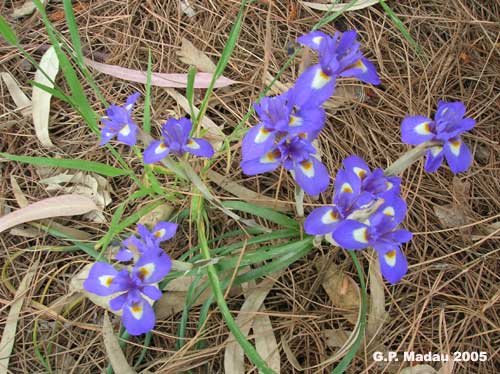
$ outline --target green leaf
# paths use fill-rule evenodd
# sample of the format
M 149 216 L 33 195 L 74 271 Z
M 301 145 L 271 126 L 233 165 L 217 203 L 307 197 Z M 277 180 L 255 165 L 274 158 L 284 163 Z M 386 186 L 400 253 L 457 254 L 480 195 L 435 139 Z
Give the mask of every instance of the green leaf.
M 62 159 L 43 157 L 19 156 L 6 153 L 0 153 L 0 156 L 10 160 L 26 163 L 38 166 L 42 166 L 72 169 L 97 173 L 98 174 L 109 177 L 114 177 L 129 174 L 129 171 L 107 165 L 102 163 L 84 160 Z
M 32 85 L 37 87 L 47 92 L 53 96 L 65 102 L 72 104 L 72 103 L 69 97 L 64 94 L 60 89 L 56 88 L 52 88 L 40 83 L 35 81 L 29 80 L 28 82 Z
M 12 45 L 16 45 L 19 44 L 17 37 L 15 33 L 8 23 L 4 17 L 0 15 L 0 33 L 5 39 L 8 43 Z
M 233 209 L 244 212 L 249 213 L 253 215 L 258 216 L 285 227 L 298 230 L 300 229 L 299 223 L 293 219 L 281 213 L 275 211 L 271 209 L 258 206 L 248 203 L 240 201 L 226 201 L 222 203 L 226 208 Z

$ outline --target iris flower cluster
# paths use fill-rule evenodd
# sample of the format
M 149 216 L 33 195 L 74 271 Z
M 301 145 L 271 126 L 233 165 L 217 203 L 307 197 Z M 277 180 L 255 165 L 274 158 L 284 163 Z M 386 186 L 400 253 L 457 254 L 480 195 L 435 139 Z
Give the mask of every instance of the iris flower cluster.
M 134 264 L 130 266 L 125 266 L 119 271 L 111 264 L 100 262 L 95 263 L 91 268 L 88 276 L 83 285 L 85 290 L 100 296 L 114 296 L 108 304 L 113 311 L 121 311 L 123 324 L 127 332 L 131 335 L 140 335 L 151 330 L 155 324 L 155 315 L 151 304 L 163 295 L 157 285 L 171 270 L 172 262 L 170 258 L 160 247 L 160 243 L 173 237 L 177 229 L 177 224 L 166 222 L 160 222 L 150 231 L 144 226 L 138 225 L 139 237 L 132 236 L 123 241 L 121 250 L 116 254 L 116 259 L 120 261 L 128 261 L 134 259 Z
M 452 172 L 456 174 L 466 171 L 470 167 L 472 160 L 472 156 L 470 150 L 463 142 L 460 136 L 462 133 L 470 130 L 475 126 L 476 122 L 473 118 L 464 118 L 466 107 L 462 102 L 449 102 L 439 101 L 436 113 L 433 120 L 427 117 L 419 115 L 415 116 L 407 116 L 402 123 L 402 141 L 411 145 L 417 145 L 429 141 L 434 141 L 439 143 L 427 151 L 424 170 L 428 172 L 435 172 L 441 165 L 445 157 Z
M 400 177 L 386 177 L 382 169 L 371 170 L 364 160 L 357 156 L 350 156 L 343 161 L 343 168 L 337 174 L 335 182 L 335 188 L 332 205 L 318 208 L 312 211 L 304 223 L 306 233 L 313 235 L 330 235 L 338 245 L 350 250 L 355 250 L 372 247 L 378 252 L 381 271 L 384 278 L 393 284 L 399 281 L 407 271 L 407 262 L 400 248 L 402 243 L 409 241 L 413 235 L 408 231 L 397 228 L 404 218 L 406 213 L 406 204 L 400 196 Z M 364 211 L 368 212 L 373 208 L 377 208 L 369 216 L 356 219 L 356 213 Z
M 247 132 L 242 143 L 242 157 L 241 168 L 246 175 L 254 175 L 275 170 L 280 166 L 291 172 L 299 186 L 308 194 L 315 195 L 325 191 L 328 187 L 330 179 L 327 168 L 321 163 L 313 143 L 324 126 L 326 117 L 322 104 L 333 94 L 337 77 L 355 77 L 364 82 L 376 84 L 380 83 L 373 64 L 364 57 L 356 40 L 357 34 L 355 30 L 330 36 L 318 30 L 298 38 L 298 42 L 317 51 L 319 55 L 319 63 L 308 68 L 301 74 L 292 88 L 281 95 L 263 98 L 259 103 L 255 103 L 254 107 L 260 119 L 259 123 Z

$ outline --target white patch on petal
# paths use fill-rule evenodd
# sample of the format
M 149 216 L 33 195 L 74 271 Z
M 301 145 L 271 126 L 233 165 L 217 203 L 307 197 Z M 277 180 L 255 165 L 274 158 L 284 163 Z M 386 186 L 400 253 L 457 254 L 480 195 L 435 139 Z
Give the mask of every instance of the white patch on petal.
M 124 136 L 128 136 L 131 132 L 130 126 L 128 125 L 126 125 L 122 127 L 120 131 L 120 134 Z
M 393 250 L 391 251 L 390 251 L 385 254 L 384 255 L 384 259 L 388 266 L 393 267 L 396 265 L 396 252 L 397 251 Z
M 394 217 L 395 215 L 395 211 L 393 207 L 389 206 L 390 207 L 386 207 L 383 211 L 383 214 L 387 216 Z
M 355 67 L 361 69 L 362 72 L 364 73 L 368 71 L 368 69 L 366 65 L 360 60 L 358 60 L 357 62 L 356 60 Z
M 136 320 L 140 320 L 142 318 L 143 314 L 143 307 L 142 302 L 140 303 L 136 303 L 128 307 L 132 315 Z
M 109 132 L 106 132 L 105 135 L 106 137 L 110 137 L 113 136 L 113 133 Z
M 166 230 L 165 229 L 162 229 L 158 230 L 154 232 L 154 236 L 157 238 L 161 238 L 162 237 L 166 234 Z
M 312 41 L 315 44 L 319 46 L 321 42 L 321 40 L 324 38 L 321 36 L 317 36 L 313 38 Z
M 159 154 L 164 153 L 167 149 L 166 145 L 164 143 L 160 143 L 155 149 L 154 152 L 155 154 Z
M 260 128 L 255 138 L 255 143 L 262 143 L 266 141 L 269 137 L 271 133 L 271 131 L 267 130 L 263 127 L 261 128 Z
M 426 122 L 421 123 L 416 126 L 415 127 L 414 129 L 417 134 L 422 135 L 427 135 L 431 134 L 430 128 L 429 126 L 430 122 L 426 121 Z
M 368 243 L 367 232 L 367 228 L 363 227 L 361 228 L 360 228 L 353 230 L 353 237 L 357 242 L 364 243 Z
M 196 150 L 200 148 L 200 145 L 195 141 L 191 139 L 189 139 L 186 145 L 189 148 L 194 149 Z
M 321 218 L 321 222 L 324 224 L 331 224 L 337 222 L 339 218 L 338 217 L 333 211 L 334 210 L 329 210 L 328 212 L 324 214 Z
M 300 166 L 299 166 L 303 173 L 305 175 L 309 178 L 310 178 L 314 177 L 315 173 L 314 166 L 312 162 L 310 161 L 304 161 L 300 163 Z
M 277 161 L 279 156 L 279 155 L 276 154 L 272 152 L 267 152 L 267 153 L 259 159 L 260 163 L 273 163 Z
M 98 278 L 101 285 L 107 288 L 109 288 L 111 285 L 114 278 L 114 276 L 108 275 L 103 275 Z
M 152 275 L 155 270 L 155 266 L 156 267 L 154 263 L 147 263 L 139 268 L 138 271 L 139 278 L 141 278 L 141 280 L 145 281 Z
M 313 80 L 311 85 L 313 89 L 320 89 L 324 87 L 332 78 L 323 72 L 321 68 L 317 67 Z
M 430 150 L 433 157 L 436 157 L 442 152 L 443 148 L 442 146 L 438 146 L 436 147 L 432 147 Z
M 386 181 L 386 191 L 388 191 L 392 189 L 393 187 L 393 183 L 388 181 Z
M 130 111 L 132 109 L 133 105 L 134 104 L 129 104 L 125 106 L 125 108 L 124 106 L 125 110 Z
M 301 117 L 295 116 L 291 115 L 293 116 L 290 116 L 289 126 L 294 127 L 298 127 L 302 125 L 303 123 L 303 119 Z
M 342 184 L 341 188 L 341 192 L 346 193 L 351 193 L 353 192 L 352 188 L 349 183 L 345 183 L 343 184 Z
M 354 173 L 361 179 L 363 179 L 364 178 L 366 174 L 366 170 L 363 169 L 358 167 L 354 167 L 353 170 Z
M 454 156 L 458 157 L 460 155 L 461 141 L 462 140 L 458 140 L 454 141 L 450 141 L 449 144 L 448 142 L 450 150 Z

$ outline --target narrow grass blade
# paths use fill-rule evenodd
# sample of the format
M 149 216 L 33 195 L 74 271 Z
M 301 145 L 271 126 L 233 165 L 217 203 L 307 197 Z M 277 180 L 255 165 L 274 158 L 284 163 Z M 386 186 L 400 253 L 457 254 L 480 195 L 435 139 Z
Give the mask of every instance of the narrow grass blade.
M 18 44 L 17 36 L 4 17 L 0 15 L 0 32 L 7 42 L 14 45 Z
M 222 204 L 228 208 L 252 214 L 253 215 L 261 217 L 284 227 L 292 229 L 299 229 L 300 227 L 299 223 L 293 219 L 281 213 L 275 211 L 271 209 L 240 201 L 227 201 Z

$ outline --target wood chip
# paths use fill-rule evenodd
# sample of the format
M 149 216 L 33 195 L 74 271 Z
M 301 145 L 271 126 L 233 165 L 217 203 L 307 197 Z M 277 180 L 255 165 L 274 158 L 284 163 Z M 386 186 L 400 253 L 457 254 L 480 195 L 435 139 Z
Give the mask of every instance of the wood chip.
M 136 374 L 136 371 L 131 368 L 128 363 L 116 337 L 114 333 L 113 334 L 113 329 L 107 313 L 105 313 L 103 323 L 103 337 L 105 349 L 110 363 L 115 373 L 126 374 Z

